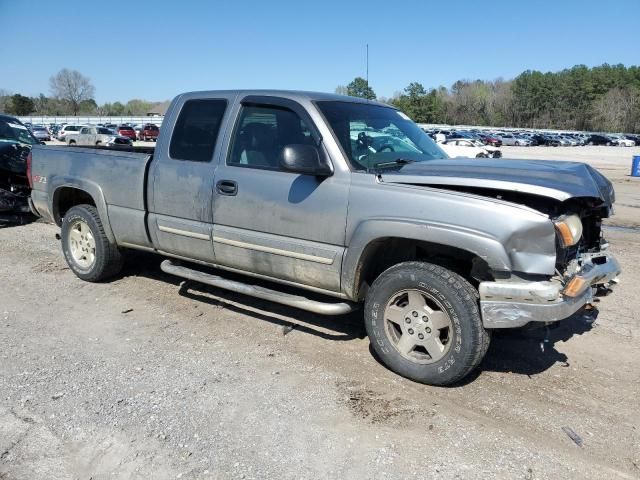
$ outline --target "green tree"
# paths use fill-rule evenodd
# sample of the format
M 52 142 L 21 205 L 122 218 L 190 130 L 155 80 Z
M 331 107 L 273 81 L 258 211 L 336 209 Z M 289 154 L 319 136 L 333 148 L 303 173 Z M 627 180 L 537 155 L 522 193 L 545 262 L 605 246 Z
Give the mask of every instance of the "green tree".
M 410 98 L 414 99 L 419 98 L 427 94 L 427 93 L 423 85 L 417 82 L 411 82 L 404 90 L 405 94 L 409 96 Z
M 356 77 L 351 83 L 347 85 L 347 95 L 372 100 L 376 99 L 376 94 L 365 79 L 361 77 Z
M 24 96 L 20 94 L 14 94 L 11 98 L 10 104 L 10 108 L 8 112 L 19 116 L 23 115 L 27 115 L 35 111 L 35 107 L 34 103 L 31 98 Z
M 390 103 L 405 113 L 416 122 L 421 123 L 435 123 L 442 120 L 442 110 L 440 107 L 437 92 L 434 90 L 427 92 L 423 85 L 417 82 L 413 82 L 405 88 L 401 94 L 392 99 Z
M 78 111 L 79 113 L 88 114 L 93 114 L 95 113 L 97 109 L 97 105 L 94 99 L 87 99 L 79 103 L 78 107 Z
M 130 115 L 145 115 L 151 110 L 154 105 L 154 103 L 143 100 L 137 99 L 133 99 L 128 101 L 125 107 L 126 113 Z

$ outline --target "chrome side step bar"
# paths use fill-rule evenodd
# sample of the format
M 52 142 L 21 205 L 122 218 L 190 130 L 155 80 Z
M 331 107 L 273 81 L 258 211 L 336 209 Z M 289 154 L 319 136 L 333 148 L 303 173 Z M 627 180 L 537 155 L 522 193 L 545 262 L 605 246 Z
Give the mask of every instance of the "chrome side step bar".
M 320 302 L 303 297 L 273 290 L 258 286 L 250 285 L 226 279 L 219 276 L 202 272 L 185 267 L 174 263 L 170 260 L 164 260 L 161 264 L 162 271 L 174 275 L 198 282 L 220 288 L 293 307 L 323 315 L 342 315 L 357 310 L 358 306 L 357 304 L 347 302 L 333 303 Z

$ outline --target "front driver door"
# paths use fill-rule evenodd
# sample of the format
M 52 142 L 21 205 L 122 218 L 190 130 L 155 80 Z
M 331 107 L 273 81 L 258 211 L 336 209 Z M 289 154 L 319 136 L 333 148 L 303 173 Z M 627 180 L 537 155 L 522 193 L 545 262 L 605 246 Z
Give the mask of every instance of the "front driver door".
M 236 107 L 238 111 L 235 126 L 228 142 L 228 157 L 221 160 L 215 175 L 215 189 L 213 207 L 215 260 L 217 264 L 282 280 L 330 291 L 340 291 L 340 273 L 344 249 L 349 180 L 348 173 L 337 171 L 330 177 L 318 177 L 286 172 L 279 167 L 279 155 L 285 145 L 303 143 L 316 145 L 326 155 L 319 133 L 309 115 L 299 103 L 276 97 L 249 96 Z

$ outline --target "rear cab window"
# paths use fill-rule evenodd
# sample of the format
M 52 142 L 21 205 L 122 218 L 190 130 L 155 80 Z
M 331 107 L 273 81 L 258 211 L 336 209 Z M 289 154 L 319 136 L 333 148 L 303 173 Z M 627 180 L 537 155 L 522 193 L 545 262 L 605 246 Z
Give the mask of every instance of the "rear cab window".
M 211 161 L 227 104 L 225 99 L 195 99 L 184 102 L 172 133 L 169 151 L 170 158 L 177 160 L 184 160 L 202 162 L 207 162 Z

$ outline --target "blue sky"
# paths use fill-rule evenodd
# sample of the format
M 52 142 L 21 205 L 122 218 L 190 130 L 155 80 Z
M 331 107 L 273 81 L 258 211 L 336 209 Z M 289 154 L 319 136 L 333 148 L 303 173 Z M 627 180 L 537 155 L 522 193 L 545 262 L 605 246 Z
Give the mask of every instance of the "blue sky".
M 561 0 L 549 1 L 389 1 L 301 0 L 223 1 L 167 0 L 98 2 L 89 0 L 80 2 L 0 0 L 0 88 L 29 95 L 49 94 L 48 78 L 64 67 L 78 70 L 94 82 L 97 102 L 134 99 L 163 100 L 189 90 L 239 88 L 274 88 L 331 91 L 365 72 L 365 44 L 370 44 L 370 83 L 378 95 L 389 96 L 416 80 L 428 87 L 449 86 L 458 79 L 511 78 L 526 69 L 557 70 L 577 64 L 596 65 L 604 63 L 640 64 L 640 0 L 582 1 Z M 153 12 L 142 13 L 142 5 L 152 6 Z

